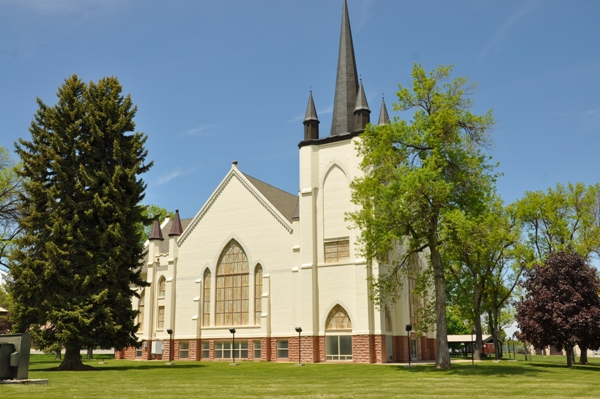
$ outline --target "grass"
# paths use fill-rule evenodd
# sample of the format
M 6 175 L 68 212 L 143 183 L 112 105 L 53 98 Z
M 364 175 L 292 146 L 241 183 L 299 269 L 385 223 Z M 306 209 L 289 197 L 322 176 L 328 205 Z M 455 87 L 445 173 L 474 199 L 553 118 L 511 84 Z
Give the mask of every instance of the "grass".
M 433 398 L 600 398 L 600 359 L 590 358 L 590 365 L 577 365 L 567 370 L 564 357 L 534 357 L 534 361 L 500 362 L 483 361 L 472 367 L 471 362 L 455 363 L 450 371 L 438 371 L 431 365 L 417 365 L 411 368 L 395 365 L 316 364 L 297 367 L 291 363 L 261 363 L 243 362 L 236 367 L 231 367 L 228 362 L 178 362 L 168 367 L 164 361 L 117 361 L 100 357 L 88 362 L 96 368 L 92 371 L 70 372 L 53 371 L 59 364 L 52 356 L 32 355 L 29 378 L 49 379 L 49 385 L 0 385 L 0 398 L 162 398 L 300 398 L 387 398 L 392 397 Z M 106 360 L 106 364 L 97 364 L 101 360 Z

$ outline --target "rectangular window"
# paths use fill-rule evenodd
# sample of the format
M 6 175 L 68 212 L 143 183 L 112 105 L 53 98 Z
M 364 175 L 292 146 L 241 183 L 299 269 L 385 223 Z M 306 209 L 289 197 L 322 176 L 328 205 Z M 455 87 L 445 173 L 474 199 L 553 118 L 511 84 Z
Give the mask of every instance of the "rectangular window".
M 411 355 L 412 359 L 416 360 L 418 357 L 417 344 L 417 340 L 415 339 L 411 339 Z
M 157 327 L 159 329 L 163 329 L 164 327 L 165 311 L 165 307 L 163 306 L 159 306 L 158 308 Z
M 142 357 L 143 355 L 143 344 L 140 344 L 140 346 L 136 348 L 136 357 Z
M 210 343 L 209 341 L 206 341 L 202 342 L 202 358 L 205 359 L 209 359 L 210 357 Z
M 280 359 L 287 359 L 289 358 L 288 349 L 288 340 L 278 340 L 277 343 L 277 358 Z
M 224 341 L 215 342 L 215 353 L 214 355 L 215 359 L 228 359 L 232 358 L 232 342 Z M 234 350 L 236 359 L 248 359 L 248 341 L 237 341 L 236 339 Z
M 349 237 L 344 237 L 344 238 L 328 240 L 324 242 L 325 256 L 325 263 L 335 263 L 347 260 L 349 259 Z
M 182 359 L 187 359 L 189 356 L 189 342 L 180 342 L 179 345 L 179 358 Z
M 335 335 L 327 335 L 326 338 L 326 360 L 340 361 L 347 360 L 352 360 L 352 336 L 348 335 L 343 335 L 339 336 Z
M 260 359 L 261 359 L 261 341 L 256 340 L 254 341 L 253 342 L 254 352 L 254 356 L 253 356 L 255 360 Z
M 387 335 L 386 338 L 386 344 L 387 360 L 389 361 L 393 361 L 393 338 L 391 335 Z

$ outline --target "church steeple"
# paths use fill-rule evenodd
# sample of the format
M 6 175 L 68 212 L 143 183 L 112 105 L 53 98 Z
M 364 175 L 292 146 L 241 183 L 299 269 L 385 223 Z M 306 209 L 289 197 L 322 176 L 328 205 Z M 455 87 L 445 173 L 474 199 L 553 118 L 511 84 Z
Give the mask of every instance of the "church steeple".
M 313 99 L 311 90 L 309 97 L 305 118 L 303 122 L 304 126 L 304 140 L 314 140 L 319 138 L 319 121 Z
M 378 125 L 380 126 L 384 125 L 388 125 L 390 124 L 390 120 L 385 102 L 383 96 L 382 98 L 382 105 L 381 105 L 379 118 Z
M 355 125 L 353 116 L 355 107 L 355 103 L 359 88 L 357 71 L 350 25 L 346 0 L 344 0 L 339 50 L 335 93 L 332 122 L 330 136 L 337 136 L 357 130 Z

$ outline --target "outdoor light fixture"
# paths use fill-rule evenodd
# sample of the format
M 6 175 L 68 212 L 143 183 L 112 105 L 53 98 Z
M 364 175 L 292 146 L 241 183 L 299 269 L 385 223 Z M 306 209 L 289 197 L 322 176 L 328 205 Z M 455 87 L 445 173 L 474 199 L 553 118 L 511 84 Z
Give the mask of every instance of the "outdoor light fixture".
M 413 325 L 409 324 L 407 325 L 406 325 L 405 329 L 407 332 L 407 339 L 408 347 L 407 345 L 408 353 L 408 364 L 410 367 L 411 363 L 411 347 L 410 343 L 411 343 L 410 337 L 410 333 L 412 330 L 412 326 Z
M 516 332 L 514 333 L 513 334 L 513 355 L 515 360 L 516 360 L 516 356 L 515 343 L 516 339 L 515 334 L 516 336 Z
M 170 338 L 170 344 L 169 349 L 170 347 L 169 356 L 169 362 L 173 362 L 173 330 L 169 328 L 168 330 L 167 328 L 167 333 L 169 334 Z
M 302 366 L 301 361 L 301 336 L 302 328 L 300 327 L 295 327 L 295 331 L 298 332 L 299 339 L 298 342 L 298 362 L 297 366 Z
M 232 333 L 232 349 L 231 347 L 232 354 L 232 358 L 233 362 L 229 365 L 235 366 L 236 365 L 235 360 L 235 335 L 236 331 L 235 328 L 231 328 L 230 327 L 229 332 Z
M 511 359 L 510 344 L 511 344 L 512 338 L 510 337 L 508 337 L 507 343 L 507 347 L 509 358 L 510 361 Z

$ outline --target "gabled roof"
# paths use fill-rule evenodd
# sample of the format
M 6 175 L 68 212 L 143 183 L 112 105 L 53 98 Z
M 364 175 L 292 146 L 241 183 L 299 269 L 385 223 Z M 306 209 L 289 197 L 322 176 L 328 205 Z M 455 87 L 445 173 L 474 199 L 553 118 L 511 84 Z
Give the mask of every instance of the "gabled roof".
M 270 203 L 290 222 L 293 220 L 298 201 L 298 197 L 294 195 L 266 183 L 246 174 L 242 173 L 250 182 L 253 186 L 257 188 Z
M 239 171 L 237 165 L 237 161 L 234 161 L 229 172 L 208 199 L 178 240 L 179 246 L 183 243 L 204 216 L 209 210 L 227 186 L 233 179 L 237 179 L 289 233 L 292 233 L 292 221 L 298 200 L 298 197 L 270 185 L 252 177 L 244 174 Z

